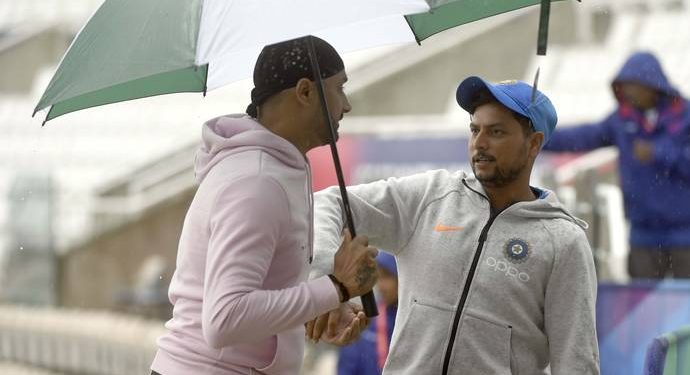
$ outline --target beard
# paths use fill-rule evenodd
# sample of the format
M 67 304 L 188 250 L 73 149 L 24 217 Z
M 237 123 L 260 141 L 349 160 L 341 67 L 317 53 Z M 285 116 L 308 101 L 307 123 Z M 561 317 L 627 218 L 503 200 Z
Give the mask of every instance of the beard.
M 328 123 L 324 122 L 323 123 L 319 132 L 320 136 L 319 137 L 324 145 L 330 143 L 333 138 L 330 128 Z M 335 140 L 337 142 L 339 138 L 339 128 L 338 123 L 333 120 Z
M 484 187 L 497 188 L 505 187 L 518 179 L 523 172 L 527 167 L 528 160 L 526 154 L 525 157 L 516 161 L 511 165 L 505 168 L 500 167 L 496 165 L 492 174 L 481 176 L 477 174 L 474 163 L 471 163 L 471 167 L 476 178 Z

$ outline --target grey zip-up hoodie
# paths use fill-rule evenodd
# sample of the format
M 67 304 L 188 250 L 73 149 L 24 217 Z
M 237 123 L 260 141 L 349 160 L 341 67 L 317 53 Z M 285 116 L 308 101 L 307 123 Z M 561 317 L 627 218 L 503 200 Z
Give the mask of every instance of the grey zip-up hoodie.
M 493 218 L 484 190 L 476 179 L 463 173 L 441 170 L 350 187 L 348 191 L 357 233 L 369 236 L 371 245 L 396 254 L 399 272 L 399 307 L 389 355 L 383 374 L 523 374 L 599 374 L 598 349 L 595 326 L 596 277 L 592 254 L 583 229 L 587 224 L 568 214 L 552 192 L 542 191 L 538 200 L 515 203 Z M 315 276 L 332 271 L 333 249 L 337 249 L 344 224 L 338 189 L 330 188 L 315 194 Z

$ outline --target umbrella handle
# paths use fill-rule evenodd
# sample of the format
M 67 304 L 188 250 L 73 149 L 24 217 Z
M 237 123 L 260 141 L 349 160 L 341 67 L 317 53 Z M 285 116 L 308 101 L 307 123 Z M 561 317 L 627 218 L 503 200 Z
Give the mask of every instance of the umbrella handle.
M 319 94 L 323 114 L 327 120 L 326 123 L 329 128 L 331 136 L 329 140 L 330 147 L 335 167 L 347 223 L 348 228 L 353 238 L 356 236 L 355 228 L 346 188 L 339 156 L 336 144 L 337 134 L 332 122 L 332 117 L 328 108 L 325 98 L 323 82 L 317 60 L 312 36 L 306 36 L 306 42 L 309 53 L 310 61 L 314 78 Z M 371 291 L 361 296 L 364 312 L 367 317 L 374 317 L 378 315 L 378 311 L 373 292 Z

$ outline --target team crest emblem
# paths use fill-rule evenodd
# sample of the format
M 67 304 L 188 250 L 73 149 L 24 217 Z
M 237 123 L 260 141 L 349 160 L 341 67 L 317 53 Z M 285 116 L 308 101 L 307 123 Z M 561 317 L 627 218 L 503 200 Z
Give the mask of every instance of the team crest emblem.
M 505 255 L 507 259 L 514 263 L 522 263 L 526 261 L 530 253 L 530 249 L 528 243 L 520 239 L 510 239 L 505 246 Z

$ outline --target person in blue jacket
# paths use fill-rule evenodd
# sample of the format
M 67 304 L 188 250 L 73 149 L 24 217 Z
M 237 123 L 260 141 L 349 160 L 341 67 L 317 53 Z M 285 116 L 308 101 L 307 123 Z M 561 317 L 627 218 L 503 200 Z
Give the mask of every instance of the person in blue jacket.
M 600 147 L 615 146 L 619 148 L 619 169 L 626 213 L 631 225 L 628 267 L 630 275 L 637 278 L 663 278 L 670 273 L 673 277 L 690 278 L 690 104 L 669 82 L 656 57 L 648 52 L 637 52 L 630 56 L 612 82 L 613 93 L 619 105 L 608 117 L 597 123 L 571 127 L 562 127 L 554 133 L 543 150 L 576 152 L 593 150 Z
M 379 271 L 379 275 L 376 287 L 378 292 L 379 310 L 379 316 L 371 320 L 369 326 L 361 335 L 360 339 L 354 343 L 340 349 L 338 364 L 338 375 L 380 375 L 387 356 L 397 311 L 398 299 L 398 278 L 396 262 L 393 256 L 384 252 L 379 252 L 376 259 Z

